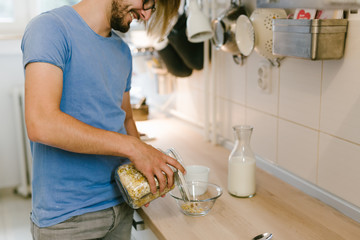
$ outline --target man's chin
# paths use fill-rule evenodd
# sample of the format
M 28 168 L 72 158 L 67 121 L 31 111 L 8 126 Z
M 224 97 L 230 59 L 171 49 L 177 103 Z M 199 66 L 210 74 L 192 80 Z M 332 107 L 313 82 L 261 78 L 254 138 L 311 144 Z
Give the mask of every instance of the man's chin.
M 129 31 L 129 28 L 125 29 L 121 29 L 119 30 L 120 32 L 125 33 Z
M 124 33 L 128 32 L 130 28 L 130 24 L 126 26 L 125 25 L 121 26 L 114 26 L 113 29 L 121 32 Z

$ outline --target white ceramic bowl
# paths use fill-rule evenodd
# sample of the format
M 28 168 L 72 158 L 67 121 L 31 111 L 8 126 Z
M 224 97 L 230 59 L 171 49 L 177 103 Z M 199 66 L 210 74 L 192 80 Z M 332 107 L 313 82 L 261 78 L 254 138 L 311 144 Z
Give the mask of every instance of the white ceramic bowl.
M 222 194 L 222 188 L 214 184 L 210 183 L 197 181 L 188 182 L 186 186 L 188 188 L 190 195 L 190 201 L 184 201 L 180 193 L 178 188 L 176 188 L 169 193 L 176 201 L 178 207 L 183 214 L 190 216 L 203 216 L 209 213 L 216 201 Z M 205 192 L 203 193 L 202 189 L 205 189 Z

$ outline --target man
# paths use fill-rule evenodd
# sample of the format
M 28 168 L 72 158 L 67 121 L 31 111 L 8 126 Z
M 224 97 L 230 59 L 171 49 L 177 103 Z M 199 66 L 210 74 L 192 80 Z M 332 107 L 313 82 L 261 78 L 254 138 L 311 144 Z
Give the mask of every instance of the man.
M 131 85 L 132 63 L 131 54 L 128 46 L 112 29 L 127 32 L 132 20 L 149 21 L 148 28 L 153 34 L 164 35 L 171 19 L 176 16 L 180 0 L 84 0 L 72 7 L 65 6 L 40 15 L 32 20 L 25 31 L 22 43 L 23 58 L 25 71 L 25 113 L 28 135 L 30 139 L 33 157 L 33 192 L 31 220 L 33 239 L 130 239 L 131 226 L 133 210 L 124 203 L 114 181 L 114 171 L 117 166 L 131 161 L 148 179 L 152 192 L 156 191 L 154 176 L 159 180 L 161 193 L 167 185 L 173 186 L 173 174 L 169 164 L 184 172 L 184 168 L 175 160 L 141 141 L 132 116 L 129 92 Z

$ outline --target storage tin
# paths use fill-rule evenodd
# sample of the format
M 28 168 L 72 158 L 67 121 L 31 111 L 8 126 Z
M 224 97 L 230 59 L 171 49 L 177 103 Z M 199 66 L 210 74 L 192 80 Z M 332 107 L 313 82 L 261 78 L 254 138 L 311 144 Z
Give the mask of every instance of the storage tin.
M 304 19 L 273 19 L 273 54 L 276 55 L 296 57 L 314 60 L 339 59 L 343 57 L 345 47 L 345 43 L 348 21 L 345 19 L 314 19 L 310 20 Z

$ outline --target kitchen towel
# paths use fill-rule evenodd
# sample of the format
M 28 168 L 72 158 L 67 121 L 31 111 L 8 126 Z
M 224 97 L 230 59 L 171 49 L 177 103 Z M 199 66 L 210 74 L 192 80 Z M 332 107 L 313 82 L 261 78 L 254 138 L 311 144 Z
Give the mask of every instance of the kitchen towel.
M 203 56 L 204 46 L 203 42 L 197 43 L 193 43 L 188 40 L 186 33 L 186 24 L 187 18 L 185 13 L 181 14 L 177 21 L 170 33 L 169 32 L 168 39 L 170 44 L 175 50 L 187 66 L 192 69 L 199 70 L 203 69 Z

